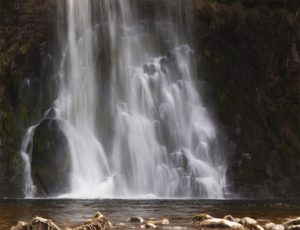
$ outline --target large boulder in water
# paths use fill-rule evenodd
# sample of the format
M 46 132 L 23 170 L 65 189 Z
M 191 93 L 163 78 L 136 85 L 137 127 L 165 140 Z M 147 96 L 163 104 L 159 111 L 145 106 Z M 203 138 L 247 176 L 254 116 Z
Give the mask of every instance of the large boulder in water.
M 56 119 L 46 119 L 41 122 L 37 127 L 34 134 L 33 138 L 32 161 L 32 173 L 33 181 L 36 186 L 36 195 L 44 197 L 54 196 L 68 191 L 69 185 L 69 177 L 71 165 L 70 164 L 69 148 L 67 139 L 65 135 L 61 129 L 61 121 Z

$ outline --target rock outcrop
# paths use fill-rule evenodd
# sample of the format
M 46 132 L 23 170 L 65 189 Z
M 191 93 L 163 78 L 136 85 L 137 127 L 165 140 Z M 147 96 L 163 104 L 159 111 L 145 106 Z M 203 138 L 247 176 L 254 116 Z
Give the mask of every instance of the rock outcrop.
M 71 167 L 69 149 L 68 142 L 64 134 L 61 129 L 62 121 L 55 119 L 46 119 L 41 122 L 36 128 L 33 138 L 32 161 L 31 168 L 32 166 L 32 175 L 33 181 L 37 189 L 37 193 L 36 195 L 40 197 L 44 196 L 48 197 L 57 195 L 61 193 L 67 192 L 69 188 Z

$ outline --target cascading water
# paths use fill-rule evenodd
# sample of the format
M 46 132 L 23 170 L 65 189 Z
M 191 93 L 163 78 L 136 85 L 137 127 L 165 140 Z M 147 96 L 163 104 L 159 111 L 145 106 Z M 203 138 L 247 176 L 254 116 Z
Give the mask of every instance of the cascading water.
M 193 1 L 177 0 L 172 1 L 164 0 L 152 4 L 162 4 L 163 6 L 154 7 L 147 17 L 137 10 L 142 1 L 122 0 L 66 0 L 67 28 L 61 31 L 62 37 L 66 38 L 62 46 L 66 47 L 61 59 L 59 96 L 55 103 L 58 112 L 57 118 L 63 121 L 62 129 L 68 140 L 72 164 L 70 193 L 61 195 L 62 197 L 85 198 L 144 198 L 149 197 L 222 198 L 224 185 L 224 167 L 217 149 L 217 136 L 216 129 L 198 93 L 194 79 L 196 72 L 193 67 L 193 50 L 186 44 L 188 36 L 192 36 L 188 27 L 192 22 L 190 9 Z
M 31 160 L 32 140 L 33 136 L 36 126 L 32 126 L 26 131 L 21 147 L 21 156 L 24 162 L 24 193 L 26 198 L 30 198 L 33 197 L 36 189 L 32 179 L 31 172 Z
M 65 196 L 85 197 L 83 196 L 104 196 L 110 191 L 105 191 L 103 185 L 109 174 L 109 166 L 101 143 L 97 140 L 96 133 L 96 116 L 97 98 L 96 94 L 97 88 L 93 48 L 93 31 L 90 12 L 91 8 L 90 1 L 74 0 L 67 0 L 67 14 L 68 32 L 67 37 L 68 51 L 67 58 L 62 60 L 66 62 L 62 66 L 63 76 L 59 99 L 55 102 L 59 112 L 59 118 L 66 121 L 62 128 L 68 139 L 71 155 L 72 164 L 71 187 L 71 193 Z

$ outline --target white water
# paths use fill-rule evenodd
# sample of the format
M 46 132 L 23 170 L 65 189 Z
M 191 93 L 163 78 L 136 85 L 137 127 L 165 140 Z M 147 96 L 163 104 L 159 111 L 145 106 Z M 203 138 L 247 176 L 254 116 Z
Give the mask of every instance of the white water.
M 59 118 L 66 120 L 63 130 L 68 139 L 71 155 L 72 164 L 71 187 L 71 193 L 64 196 L 84 197 L 105 196 L 102 185 L 108 179 L 109 173 L 109 166 L 102 146 L 96 136 L 96 116 L 97 98 L 96 94 L 97 88 L 94 60 L 93 45 L 93 38 L 90 9 L 91 9 L 90 1 L 74 0 L 67 0 L 67 16 L 68 30 L 67 37 L 68 51 L 67 60 L 64 59 L 65 63 L 62 67 L 64 72 L 62 82 L 60 95 L 56 103 L 59 113 Z
M 58 118 L 65 121 L 62 128 L 68 140 L 72 164 L 70 193 L 60 196 L 75 198 L 150 198 L 173 198 L 177 197 L 192 198 L 223 198 L 224 166 L 217 150 L 217 131 L 202 101 L 195 83 L 196 73 L 193 67 L 193 51 L 186 43 L 185 37 L 190 36 L 181 33 L 189 26 L 184 24 L 189 13 L 187 10 L 190 3 L 180 0 L 173 1 L 166 12 L 160 12 L 160 7 L 155 8 L 157 14 L 150 21 L 155 29 L 154 35 L 148 24 L 141 21 L 131 0 L 66 0 L 67 29 L 61 32 L 66 38 L 64 45 L 66 49 L 61 62 L 60 77 L 60 93 L 55 103 L 58 113 Z M 109 94 L 105 103 L 109 109 L 111 133 L 104 129 L 106 120 L 99 119 L 103 112 L 99 98 L 103 78 L 109 79 L 107 87 Z M 100 72 L 96 60 L 98 47 L 103 47 L 110 60 L 109 71 Z M 108 41 L 99 39 L 97 31 L 100 27 L 108 37 Z M 103 132 L 109 141 L 103 141 Z M 33 186 L 32 180 L 27 182 L 29 187 Z
M 32 126 L 30 127 L 29 127 L 25 134 L 21 147 L 21 156 L 24 162 L 24 193 L 26 198 L 31 198 L 35 195 L 36 188 L 33 182 L 31 174 L 31 165 L 32 145 L 32 140 L 36 126 Z

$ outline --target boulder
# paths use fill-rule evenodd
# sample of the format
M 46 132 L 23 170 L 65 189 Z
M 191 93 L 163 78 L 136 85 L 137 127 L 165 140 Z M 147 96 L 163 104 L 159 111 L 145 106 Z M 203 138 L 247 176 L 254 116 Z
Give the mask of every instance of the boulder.
M 164 218 L 163 219 L 157 220 L 148 220 L 147 223 L 151 223 L 157 225 L 168 225 L 170 223 L 168 219 Z
M 246 229 L 253 230 L 264 230 L 264 228 L 258 224 L 258 222 L 254 219 L 247 217 L 245 217 L 241 219 L 237 222 L 243 225 Z
M 246 228 L 249 230 L 264 230 L 264 229 L 261 225 L 257 224 L 247 224 L 249 225 L 245 225 L 245 229 Z
M 232 216 L 231 215 L 227 215 L 223 217 L 223 219 L 228 220 L 234 222 L 238 222 L 238 220 Z
M 270 222 L 266 224 L 265 227 L 266 230 L 284 230 L 284 226 L 280 224 L 275 224 L 271 222 Z
M 94 218 L 89 219 L 82 225 L 73 229 L 74 230 L 107 230 L 111 229 L 112 225 L 110 221 L 103 215 L 99 212 L 98 212 L 92 217 Z
M 200 223 L 200 224 L 196 226 L 202 229 L 205 228 L 218 228 L 235 229 L 244 229 L 243 225 L 227 220 L 216 218 L 211 218 L 213 219 L 208 219 L 201 222 Z
M 146 224 L 139 226 L 143 229 L 154 229 L 158 228 L 155 224 L 147 222 L 148 223 L 144 223 Z
M 248 217 L 246 217 L 242 218 L 239 222 L 240 224 L 245 225 L 256 225 L 257 223 L 257 221 L 253 219 Z
M 288 230 L 300 230 L 300 224 L 298 225 L 291 225 L 285 228 Z
M 192 219 L 194 221 L 202 221 L 210 219 L 214 218 L 213 217 L 207 214 L 199 214 L 195 215 Z
M 21 230 L 25 229 L 28 223 L 21 221 L 19 221 L 16 226 L 11 227 L 11 230 Z
M 289 226 L 296 225 L 300 225 L 300 217 L 298 217 L 293 219 L 292 219 L 285 222 L 282 224 L 287 228 Z
M 60 230 L 60 228 L 54 224 L 52 220 L 41 218 L 43 217 L 34 217 L 29 223 L 23 222 L 17 222 L 19 223 L 15 226 L 10 229 L 12 230 Z
M 62 193 L 67 192 L 69 188 L 69 178 L 71 167 L 70 159 L 68 142 L 66 137 L 61 129 L 62 121 L 55 119 L 44 119 L 36 128 L 33 136 L 32 155 L 32 175 L 33 181 L 36 186 L 37 190 L 37 196 L 44 197 L 55 196 Z
M 135 217 L 131 217 L 126 220 L 129 222 L 138 223 L 142 223 L 141 224 L 145 222 L 143 218 L 139 216 L 133 216 Z

